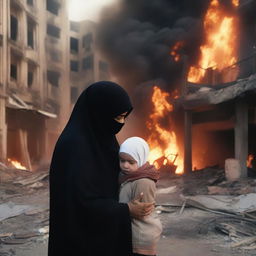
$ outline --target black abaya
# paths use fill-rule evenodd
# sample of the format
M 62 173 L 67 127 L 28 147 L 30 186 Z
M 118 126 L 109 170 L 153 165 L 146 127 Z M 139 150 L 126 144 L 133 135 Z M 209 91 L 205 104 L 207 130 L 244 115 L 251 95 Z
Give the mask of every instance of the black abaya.
M 50 227 L 48 256 L 128 256 L 132 255 L 131 224 L 128 205 L 118 203 L 118 176 L 119 172 L 118 155 L 118 144 L 114 135 L 121 129 L 122 125 L 113 118 L 125 112 L 130 112 L 132 108 L 128 95 L 119 85 L 109 82 L 98 82 L 88 87 L 80 96 L 75 106 L 68 123 L 57 141 L 53 155 L 50 170 Z

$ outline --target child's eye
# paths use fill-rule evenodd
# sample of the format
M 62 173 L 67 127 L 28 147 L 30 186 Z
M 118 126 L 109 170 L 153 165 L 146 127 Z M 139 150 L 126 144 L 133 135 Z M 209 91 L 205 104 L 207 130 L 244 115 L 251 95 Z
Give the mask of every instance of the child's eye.
M 129 161 L 129 163 L 133 165 L 134 164 L 137 162 L 133 161 Z

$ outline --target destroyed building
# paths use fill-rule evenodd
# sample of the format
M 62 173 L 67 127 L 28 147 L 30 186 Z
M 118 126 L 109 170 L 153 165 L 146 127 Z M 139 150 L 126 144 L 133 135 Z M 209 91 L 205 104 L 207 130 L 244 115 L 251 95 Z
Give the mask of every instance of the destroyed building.
M 77 22 L 73 21 L 70 22 L 70 72 L 71 94 L 71 103 L 74 104 L 82 91 L 87 87 L 94 82 L 102 80 L 109 80 L 110 75 L 109 72 L 109 67 L 108 63 L 104 60 L 96 48 L 95 35 L 97 28 L 97 23 L 87 20 Z
M 58 135 L 67 119 L 70 112 L 69 65 L 69 51 L 68 18 L 67 14 L 66 1 L 56 0 L 0 0 L 0 7 L 0 96 L 0 160 L 6 163 L 7 159 L 19 161 L 27 169 L 33 170 L 37 164 L 49 161 L 55 143 Z
M 256 110 L 255 106 L 256 93 L 256 53 L 255 49 L 256 41 L 256 21 L 254 16 L 256 6 L 254 1 L 241 1 L 236 13 L 239 18 L 239 29 L 238 57 L 235 63 L 221 70 L 220 69 L 211 67 L 205 70 L 203 79 L 188 81 L 184 82 L 183 94 L 178 101 L 181 105 L 184 111 L 184 171 L 187 173 L 196 168 L 195 159 L 200 157 L 204 166 L 210 166 L 215 164 L 223 166 L 227 158 L 233 158 L 238 160 L 241 169 L 240 177 L 247 177 L 247 167 L 252 164 L 247 162 L 250 155 L 255 161 L 256 147 L 256 140 L 255 136 L 256 122 L 255 116 Z M 225 57 L 223 55 L 223 62 Z

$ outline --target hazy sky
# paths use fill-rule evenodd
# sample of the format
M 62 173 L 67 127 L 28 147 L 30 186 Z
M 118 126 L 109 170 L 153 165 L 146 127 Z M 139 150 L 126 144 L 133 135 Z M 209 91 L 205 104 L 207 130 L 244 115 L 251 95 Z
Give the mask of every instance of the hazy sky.
M 85 19 L 94 20 L 92 21 L 97 21 L 98 16 L 100 12 L 101 8 L 107 5 L 119 1 L 117 0 L 68 0 L 69 16 L 70 20 L 77 21 Z

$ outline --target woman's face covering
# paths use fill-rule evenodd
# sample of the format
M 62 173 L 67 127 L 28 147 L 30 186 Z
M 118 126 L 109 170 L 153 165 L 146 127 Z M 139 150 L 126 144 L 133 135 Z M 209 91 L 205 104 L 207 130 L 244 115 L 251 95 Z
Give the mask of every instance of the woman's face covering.
M 92 128 L 97 134 L 106 135 L 113 135 L 119 132 L 124 124 L 125 118 L 132 110 L 132 106 L 129 97 L 127 93 L 122 87 L 117 84 L 111 82 L 105 81 L 101 81 L 103 82 L 98 82 L 91 85 L 82 93 L 77 102 L 74 108 L 76 119 L 80 122 L 84 122 L 84 124 L 90 123 Z M 84 112 L 85 110 L 88 115 L 89 119 L 87 120 L 83 118 Z
M 88 89 L 87 105 L 90 112 L 91 119 L 93 123 L 94 128 L 101 133 L 110 134 L 114 135 L 118 133 L 124 125 L 125 121 L 125 117 L 128 115 L 132 108 L 128 94 L 124 90 L 124 89 L 118 86 L 106 84 L 106 86 L 102 85 L 92 87 Z

